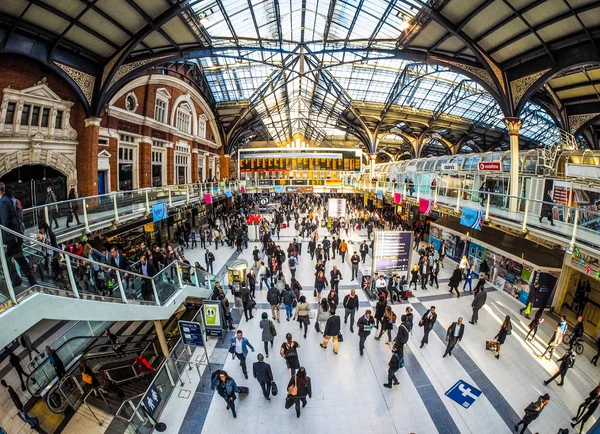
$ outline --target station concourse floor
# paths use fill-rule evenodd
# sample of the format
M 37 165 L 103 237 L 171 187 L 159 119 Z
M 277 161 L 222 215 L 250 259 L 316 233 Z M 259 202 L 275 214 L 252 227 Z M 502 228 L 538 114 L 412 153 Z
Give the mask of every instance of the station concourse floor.
M 280 393 L 269 401 L 264 399 L 258 382 L 252 377 L 252 365 L 264 350 L 258 325 L 261 313 L 270 311 L 266 298 L 266 288 L 257 292 L 257 308 L 252 319 L 246 322 L 240 309 L 234 309 L 233 316 L 257 352 L 249 353 L 247 360 L 249 379 L 244 379 L 239 362 L 230 358 L 228 341 L 212 339 L 207 343 L 212 369 L 225 369 L 240 386 L 248 386 L 251 393 L 236 400 L 237 419 L 233 418 L 222 398 L 210 390 L 210 373 L 204 368 L 187 370 L 182 377 L 183 384 L 175 389 L 160 419 L 168 425 L 167 433 L 278 433 L 282 432 L 355 433 L 514 433 L 514 426 L 522 417 L 524 408 L 541 394 L 548 392 L 551 398 L 548 406 L 526 432 L 555 433 L 561 428 L 568 428 L 578 406 L 600 380 L 600 370 L 589 363 L 596 350 L 588 345 L 566 377 L 564 387 L 557 386 L 558 380 L 546 387 L 543 382 L 557 371 L 556 359 L 565 352 L 564 344 L 558 348 L 552 361 L 541 360 L 537 357 L 543 351 L 556 323 L 548 314 L 533 343 L 523 342 L 529 320 L 518 314 L 522 304 L 505 293 L 488 286 L 487 303 L 480 312 L 478 325 L 470 325 L 472 296 L 466 293 L 458 299 L 448 293 L 448 279 L 456 264 L 447 258 L 439 276 L 440 288 L 414 291 L 415 297 L 408 300 L 415 311 L 415 325 L 405 353 L 406 366 L 396 374 L 401 384 L 390 390 L 381 385 L 387 381 L 387 366 L 391 353 L 384 336 L 379 342 L 373 338 L 376 329 L 367 340 L 365 356 L 359 357 L 357 333 L 350 333 L 349 324 L 342 324 L 343 341 L 336 356 L 332 350 L 332 341 L 326 350 L 321 348 L 322 336 L 315 331 L 313 319 L 305 340 L 296 321 L 285 321 L 285 310 L 281 311 L 281 322 L 276 325 L 278 334 L 267 361 L 271 366 Z M 299 358 L 312 380 L 313 395 L 298 420 L 293 409 L 285 410 L 284 403 L 290 374 L 278 352 L 288 331 L 300 343 Z M 305 240 L 297 272 L 305 296 L 316 312 L 316 299 L 313 295 L 315 261 L 310 261 Z M 470 408 L 464 408 L 444 395 L 458 380 L 463 380 L 483 392 Z M 493 340 L 506 313 L 512 316 L 514 332 L 508 337 L 498 360 L 485 347 L 485 340 Z M 461 315 L 465 324 L 464 340 L 454 349 L 452 357 L 443 358 L 446 330 Z M 432 304 L 437 307 L 438 321 L 425 348 L 419 349 L 423 331 L 417 324 L 419 318 Z M 353 288 L 359 289 L 358 282 L 350 282 L 351 272 L 348 257 L 343 265 L 339 256 L 327 263 L 327 277 L 334 263 L 342 272 L 340 301 Z M 215 272 L 230 258 L 238 257 L 252 263 L 253 243 L 239 256 L 226 246 L 216 251 Z M 274 240 L 285 250 L 295 234 L 293 227 L 281 231 L 281 241 Z M 350 255 L 367 234 L 363 232 L 351 234 Z M 203 249 L 185 251 L 189 261 L 204 261 Z M 375 305 L 358 289 L 361 304 L 360 313 Z M 409 303 L 392 305 L 399 318 Z M 286 263 L 284 273 L 288 282 L 291 276 Z M 595 420 L 593 416 L 585 427 L 589 429 Z M 321 240 L 327 229 L 320 228 Z M 204 350 L 196 349 L 195 358 Z M 343 317 L 341 306 L 338 312 Z

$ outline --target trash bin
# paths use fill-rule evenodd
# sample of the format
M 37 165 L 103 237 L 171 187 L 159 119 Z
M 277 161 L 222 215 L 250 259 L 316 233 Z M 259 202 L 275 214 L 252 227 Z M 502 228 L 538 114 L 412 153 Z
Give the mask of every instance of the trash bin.
M 241 288 L 246 286 L 246 272 L 248 265 L 248 261 L 238 259 L 229 261 L 226 263 L 226 267 L 228 276 L 228 285 L 234 296 L 234 304 L 235 308 L 242 308 L 243 306 L 240 294 Z

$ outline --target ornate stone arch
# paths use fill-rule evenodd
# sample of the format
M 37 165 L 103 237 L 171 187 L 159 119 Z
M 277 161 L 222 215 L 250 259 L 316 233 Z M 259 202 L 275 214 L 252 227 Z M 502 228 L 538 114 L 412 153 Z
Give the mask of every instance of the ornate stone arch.
M 27 150 L 10 153 L 0 156 L 0 178 L 19 167 L 27 165 L 35 165 L 39 164 L 54 168 L 67 177 L 67 181 L 66 186 L 77 184 L 77 170 L 75 165 L 70 159 L 59 153 L 44 149 L 38 144 L 32 144 L 31 149 Z

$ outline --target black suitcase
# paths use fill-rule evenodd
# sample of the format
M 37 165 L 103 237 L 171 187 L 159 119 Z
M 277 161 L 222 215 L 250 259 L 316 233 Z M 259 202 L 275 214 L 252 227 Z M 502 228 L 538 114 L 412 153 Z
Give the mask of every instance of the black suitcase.
M 278 392 L 278 390 L 277 386 L 275 382 L 272 382 L 271 385 L 271 392 L 273 396 L 277 396 Z
M 246 395 L 249 394 L 249 388 L 244 386 L 239 386 L 239 393 L 242 394 Z

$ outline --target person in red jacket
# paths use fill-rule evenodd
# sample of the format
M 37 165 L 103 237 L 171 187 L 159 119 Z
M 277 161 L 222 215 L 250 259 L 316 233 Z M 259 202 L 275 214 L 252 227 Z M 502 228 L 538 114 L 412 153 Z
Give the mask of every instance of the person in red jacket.
M 156 370 L 152 366 L 148 361 L 147 359 L 142 356 L 141 352 L 137 352 L 137 356 L 135 360 L 135 365 L 139 372 L 153 372 Z

